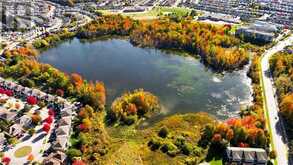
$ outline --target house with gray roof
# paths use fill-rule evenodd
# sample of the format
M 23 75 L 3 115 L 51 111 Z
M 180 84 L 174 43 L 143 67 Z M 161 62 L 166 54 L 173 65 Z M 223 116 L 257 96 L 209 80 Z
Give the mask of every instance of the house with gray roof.
M 72 111 L 71 108 L 64 108 L 66 109 L 62 109 L 61 112 L 61 116 L 63 117 L 67 117 L 72 115 Z
M 43 164 L 46 165 L 58 165 L 65 164 L 66 157 L 67 157 L 65 153 L 61 151 L 58 151 L 51 153 L 49 156 L 44 159 Z
M 59 136 L 65 136 L 69 135 L 70 130 L 70 126 L 66 125 L 68 126 L 60 126 L 60 127 L 56 129 L 56 135 Z
M 17 113 L 16 112 L 12 112 L 8 111 L 5 109 L 0 109 L 0 118 L 8 121 L 13 121 L 17 115 Z
M 3 132 L 1 132 L 0 135 L 0 151 L 2 151 L 4 149 L 6 141 L 7 141 Z
M 21 125 L 17 124 L 13 124 L 9 129 L 9 134 L 13 136 L 21 136 L 24 132 L 24 131 Z
M 54 150 L 61 151 L 65 151 L 67 149 L 68 143 L 68 137 L 66 136 L 57 136 L 56 140 L 53 144 L 53 146 L 52 146 Z
M 22 127 L 29 128 L 30 124 L 31 126 L 32 121 L 31 117 L 27 115 L 24 115 L 20 117 L 21 118 L 16 119 L 16 123 L 21 125 Z
M 260 148 L 249 148 L 231 147 L 227 147 L 226 152 L 225 151 L 223 162 L 224 160 L 224 164 L 242 164 L 261 165 L 266 165 L 269 159 L 267 153 L 264 149 Z
M 60 126 L 71 126 L 71 117 L 65 117 L 61 118 L 61 119 L 58 124 Z

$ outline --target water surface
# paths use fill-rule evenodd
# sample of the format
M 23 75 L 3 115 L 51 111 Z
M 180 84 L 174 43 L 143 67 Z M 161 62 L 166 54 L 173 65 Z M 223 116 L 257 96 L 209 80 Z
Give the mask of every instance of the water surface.
M 115 97 L 120 96 L 123 92 L 135 89 L 142 88 L 153 93 L 158 96 L 163 106 L 163 110 L 160 116 L 170 115 L 176 113 L 198 112 L 201 111 L 207 112 L 221 119 L 225 119 L 232 116 L 236 116 L 241 105 L 249 102 L 250 94 L 250 90 L 249 81 L 244 70 L 231 73 L 217 74 L 208 69 L 197 59 L 190 57 L 179 56 L 178 53 L 169 53 L 156 49 L 135 47 L 126 40 L 120 39 L 112 39 L 100 41 L 88 42 L 82 42 L 76 38 L 62 43 L 56 47 L 43 52 L 39 58 L 39 61 L 53 65 L 57 68 L 69 73 L 78 73 L 88 80 L 99 80 L 105 83 L 107 90 L 107 100 L 109 105 Z

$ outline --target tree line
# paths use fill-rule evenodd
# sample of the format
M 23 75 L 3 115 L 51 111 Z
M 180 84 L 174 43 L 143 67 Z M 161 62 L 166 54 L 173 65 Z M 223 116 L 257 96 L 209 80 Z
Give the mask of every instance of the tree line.
M 272 75 L 274 80 L 274 84 L 277 90 L 277 94 L 279 103 L 280 112 L 281 116 L 286 120 L 285 125 L 287 132 L 287 133 L 289 140 L 289 153 L 292 157 L 293 153 L 293 123 L 292 125 L 293 117 L 293 58 L 292 53 L 285 51 L 283 51 L 272 56 L 270 60 L 270 67 Z
M 247 50 L 240 47 L 240 40 L 229 34 L 232 26 L 216 26 L 209 24 L 194 22 L 192 20 L 184 19 L 178 22 L 167 18 L 150 21 L 143 21 L 133 20 L 128 17 L 124 17 L 120 15 L 111 15 L 100 17 L 79 30 L 77 36 L 81 38 L 90 38 L 108 35 L 116 35 L 129 36 L 131 42 L 132 44 L 144 47 L 153 47 L 165 49 L 185 50 L 194 55 L 200 55 L 206 64 L 218 70 L 230 70 L 238 68 L 248 63 L 249 60 Z

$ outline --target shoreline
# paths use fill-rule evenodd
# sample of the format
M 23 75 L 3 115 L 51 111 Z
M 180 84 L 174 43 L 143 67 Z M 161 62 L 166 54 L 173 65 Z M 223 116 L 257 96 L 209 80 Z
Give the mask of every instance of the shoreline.
M 228 108 L 227 112 L 226 119 L 227 119 L 231 117 L 239 117 L 240 108 L 244 106 L 246 107 L 252 105 L 253 103 L 253 99 L 252 95 L 253 95 L 252 87 L 251 78 L 247 76 L 248 71 L 250 66 L 250 63 L 245 65 L 242 69 L 239 69 L 231 72 L 229 71 L 220 72 L 216 72 L 211 68 L 202 63 L 200 58 L 195 58 L 199 56 L 194 56 L 187 52 L 182 50 L 182 51 L 175 50 L 161 49 L 150 47 L 142 48 L 144 47 L 138 47 L 130 43 L 128 39 L 130 38 L 126 37 L 122 37 L 118 36 L 118 37 L 113 36 L 115 37 L 104 36 L 104 37 L 97 38 L 89 40 L 87 39 L 80 39 L 76 37 L 75 37 L 70 40 L 78 40 L 81 44 L 86 43 L 96 42 L 105 41 L 116 39 L 129 42 L 134 48 L 135 47 L 145 49 L 153 49 L 165 52 L 169 55 L 174 55 L 172 54 L 168 54 L 169 53 L 173 53 L 177 54 L 174 56 L 180 56 L 186 58 L 190 58 L 197 61 L 200 64 L 204 67 L 210 72 L 217 75 L 218 74 L 225 76 L 226 74 L 231 73 L 239 74 L 241 79 L 240 81 L 244 83 L 249 89 L 249 96 L 243 100 L 240 100 L 238 105 L 239 109 L 235 111 L 230 112 Z M 155 117 L 157 121 L 166 117 L 174 115 L 169 113 L 165 114 L 164 113 L 160 113 L 160 114 L 153 116 Z M 223 121 L 223 119 L 221 119 L 215 114 L 208 113 L 211 115 L 218 119 L 218 120 Z M 110 107 L 113 100 L 109 100 L 107 106 L 108 107 Z M 179 112 L 181 114 L 185 114 L 180 112 Z M 108 97 L 110 96 L 107 93 Z M 191 112 L 194 113 L 198 113 L 196 112 Z M 229 104 L 225 104 L 226 106 Z M 197 112 L 201 112 L 203 111 L 199 111 Z M 219 116 L 223 116 L 225 115 L 221 115 Z M 55 47 L 50 47 L 53 48 Z M 219 111 L 221 110 L 216 110 Z

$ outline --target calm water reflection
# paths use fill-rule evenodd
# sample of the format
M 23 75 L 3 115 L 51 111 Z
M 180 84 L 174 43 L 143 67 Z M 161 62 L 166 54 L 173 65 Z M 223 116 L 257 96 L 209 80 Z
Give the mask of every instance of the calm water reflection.
M 168 53 L 155 49 L 133 47 L 127 40 L 117 39 L 111 39 L 102 41 L 88 42 L 82 42 L 76 38 L 72 40 L 64 42 L 56 47 L 43 52 L 39 58 L 39 61 L 50 64 L 66 72 L 72 73 L 73 72 L 78 73 L 89 80 L 99 80 L 104 82 L 107 88 L 108 104 L 116 97 L 120 95 L 125 91 L 142 88 L 153 93 L 159 97 L 164 108 L 161 116 L 177 113 L 195 112 L 202 111 L 208 112 L 216 116 L 221 119 L 237 115 L 240 105 L 249 101 L 250 93 L 249 81 L 244 70 L 222 75 L 216 74 L 206 68 L 196 59 L 176 55 L 176 53 Z

